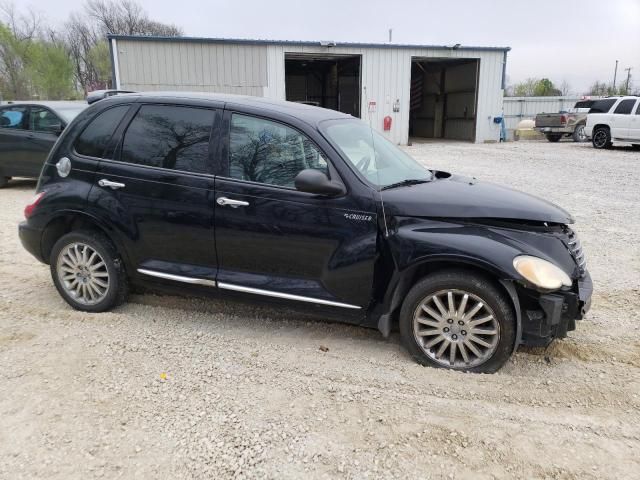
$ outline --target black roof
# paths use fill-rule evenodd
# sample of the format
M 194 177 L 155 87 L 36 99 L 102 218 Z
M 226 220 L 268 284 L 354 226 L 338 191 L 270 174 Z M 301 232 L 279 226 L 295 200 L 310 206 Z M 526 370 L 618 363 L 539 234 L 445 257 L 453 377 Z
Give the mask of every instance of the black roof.
M 147 100 L 160 102 L 169 100 L 174 101 L 183 101 L 219 104 L 245 106 L 260 109 L 266 112 L 273 112 L 292 116 L 314 125 L 323 120 L 334 119 L 344 119 L 355 118 L 350 115 L 329 109 L 298 103 L 252 96 L 212 93 L 200 92 L 179 92 L 145 92 L 121 94 L 112 96 L 97 103 L 117 102 L 136 97 Z

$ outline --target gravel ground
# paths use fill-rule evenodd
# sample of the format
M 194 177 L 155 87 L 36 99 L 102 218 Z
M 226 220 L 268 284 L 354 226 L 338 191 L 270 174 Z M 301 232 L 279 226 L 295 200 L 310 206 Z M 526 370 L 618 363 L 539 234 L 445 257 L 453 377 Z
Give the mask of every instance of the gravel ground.
M 632 478 L 640 472 L 640 173 L 640 153 L 619 149 L 603 151 L 572 143 L 519 142 L 499 145 L 448 143 L 415 145 L 407 150 L 428 165 L 507 184 L 559 203 L 574 213 L 596 287 L 592 311 L 567 340 L 554 343 L 547 351 L 521 349 L 499 373 L 492 375 L 465 374 L 420 367 L 410 360 L 395 335 L 387 342 L 375 331 L 303 318 L 291 313 L 224 301 L 138 295 L 112 313 L 89 314 L 72 311 L 55 292 L 47 267 L 38 263 L 20 247 L 15 230 L 35 183 L 18 180 L 0 194 L 0 478 L 90 479 L 95 478 L 470 478 L 547 478 L 570 479 Z

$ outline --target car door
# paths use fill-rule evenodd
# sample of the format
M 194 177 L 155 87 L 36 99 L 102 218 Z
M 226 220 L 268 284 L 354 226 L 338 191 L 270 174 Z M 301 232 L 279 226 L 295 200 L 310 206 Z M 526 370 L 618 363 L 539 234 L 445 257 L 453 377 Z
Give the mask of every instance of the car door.
M 213 156 L 217 135 L 213 125 L 221 120 L 221 110 L 190 105 L 145 103 L 133 108 L 112 142 L 114 153 L 101 160 L 96 172 L 96 182 L 89 197 L 89 205 L 96 206 L 109 223 L 119 230 L 130 264 L 134 265 L 134 274 L 166 283 L 182 282 L 210 287 L 214 286 L 217 263 L 214 240 L 214 178 L 212 174 Z
M 4 176 L 27 176 L 29 171 L 26 165 L 29 158 L 30 148 L 29 144 L 31 135 L 28 129 L 28 106 L 24 105 L 17 105 L 13 106 L 0 108 L 0 174 Z
M 24 166 L 30 177 L 38 177 L 45 161 L 50 151 L 64 127 L 64 122 L 53 112 L 47 107 L 36 105 L 32 105 L 29 109 L 29 140 L 27 144 L 28 152 L 25 159 Z
M 628 136 L 629 139 L 633 141 L 640 142 L 640 98 L 636 105 L 635 114 L 629 117 L 630 122 L 630 126 Z
M 302 305 L 318 305 L 345 313 L 347 318 L 352 313 L 354 323 L 362 316 L 371 296 L 373 277 L 373 267 L 376 256 L 377 222 L 375 208 L 371 197 L 358 197 L 351 191 L 333 198 L 296 191 L 293 180 L 300 171 L 310 168 L 322 171 L 332 179 L 340 180 L 329 154 L 330 147 L 316 131 L 285 123 L 280 119 L 244 113 L 240 109 L 225 112 L 224 132 L 225 146 L 221 152 L 221 174 L 216 177 L 216 246 L 219 265 L 218 288 L 244 292 L 258 296 L 281 298 Z
M 613 112 L 611 126 L 611 134 L 613 138 L 624 139 L 628 139 L 631 125 L 629 120 L 632 118 L 631 113 L 635 105 L 636 101 L 635 99 L 622 99 L 616 106 Z

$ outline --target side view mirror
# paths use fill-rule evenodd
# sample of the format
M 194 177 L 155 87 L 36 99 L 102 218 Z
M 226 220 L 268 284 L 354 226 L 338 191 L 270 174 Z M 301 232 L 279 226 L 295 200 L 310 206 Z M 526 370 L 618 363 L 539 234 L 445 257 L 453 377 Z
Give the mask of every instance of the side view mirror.
M 338 182 L 332 181 L 321 171 L 313 169 L 304 169 L 295 177 L 294 182 L 296 189 L 300 191 L 319 195 L 336 196 L 345 193 L 344 186 Z

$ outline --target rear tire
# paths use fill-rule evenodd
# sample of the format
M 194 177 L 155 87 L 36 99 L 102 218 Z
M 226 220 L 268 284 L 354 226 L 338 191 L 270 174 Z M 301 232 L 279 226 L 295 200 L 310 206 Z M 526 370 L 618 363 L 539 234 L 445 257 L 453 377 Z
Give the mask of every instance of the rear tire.
M 579 143 L 586 142 L 587 138 L 587 137 L 584 131 L 586 125 L 582 124 L 575 127 L 573 134 L 572 132 L 572 137 L 573 141 Z
M 125 302 L 128 291 L 128 282 L 122 261 L 111 241 L 102 233 L 90 231 L 74 231 L 63 236 L 54 244 L 50 257 L 50 268 L 53 281 L 59 293 L 66 302 L 76 310 L 91 312 L 104 312 Z
M 0 176 L 0 188 L 6 188 L 10 179 L 10 177 Z
M 488 278 L 462 270 L 448 270 L 427 276 L 414 285 L 406 297 L 401 309 L 399 325 L 403 343 L 414 359 L 422 365 L 479 373 L 494 373 L 507 362 L 514 350 L 516 331 L 516 320 L 510 301 Z M 439 306 L 434 297 L 442 298 Z M 477 324 L 477 319 L 486 321 Z M 472 311 L 481 304 L 477 312 Z
M 562 135 L 560 134 L 546 134 L 545 136 L 548 141 L 553 143 L 557 142 L 561 139 Z
M 632 144 L 632 148 L 635 150 L 640 150 L 640 144 Z
M 594 148 L 599 149 L 606 149 L 611 148 L 612 144 L 610 132 L 607 127 L 599 127 L 594 130 L 592 138 L 592 144 Z

